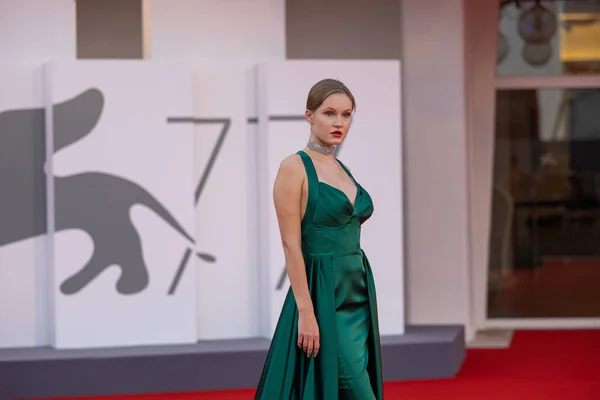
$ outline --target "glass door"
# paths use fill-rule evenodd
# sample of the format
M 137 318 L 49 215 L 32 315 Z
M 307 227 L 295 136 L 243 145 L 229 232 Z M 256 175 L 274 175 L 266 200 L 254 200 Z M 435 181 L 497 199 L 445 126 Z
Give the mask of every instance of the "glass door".
M 558 1 L 522 2 L 518 4 L 509 1 L 502 3 L 498 28 L 498 53 L 491 212 L 488 264 L 486 325 L 504 328 L 558 326 L 600 326 L 600 3 Z

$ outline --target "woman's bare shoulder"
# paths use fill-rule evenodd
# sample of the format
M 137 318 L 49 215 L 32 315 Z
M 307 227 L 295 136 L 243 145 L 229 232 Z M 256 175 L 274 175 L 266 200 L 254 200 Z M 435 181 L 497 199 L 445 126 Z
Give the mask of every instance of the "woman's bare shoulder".
M 304 168 L 303 163 L 301 157 L 297 154 L 291 154 L 283 159 L 280 164 L 279 173 L 291 177 L 302 177 L 304 174 Z
M 288 156 L 281 161 L 280 165 L 274 185 L 274 190 L 275 196 L 279 195 L 289 199 L 289 196 L 295 196 L 300 194 L 305 178 L 305 173 L 302 161 L 299 155 L 293 155 Z

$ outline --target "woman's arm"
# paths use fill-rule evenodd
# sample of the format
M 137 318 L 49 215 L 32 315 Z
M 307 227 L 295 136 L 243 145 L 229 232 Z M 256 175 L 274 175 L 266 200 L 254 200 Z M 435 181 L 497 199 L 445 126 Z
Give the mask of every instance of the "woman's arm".
M 287 270 L 291 286 L 299 312 L 298 346 L 304 348 L 308 356 L 317 354 L 319 347 L 319 333 L 308 285 L 303 256 L 301 249 L 301 240 L 302 190 L 305 178 L 304 168 L 301 159 L 296 155 L 292 155 L 282 161 L 273 187 L 273 196 L 285 258 Z

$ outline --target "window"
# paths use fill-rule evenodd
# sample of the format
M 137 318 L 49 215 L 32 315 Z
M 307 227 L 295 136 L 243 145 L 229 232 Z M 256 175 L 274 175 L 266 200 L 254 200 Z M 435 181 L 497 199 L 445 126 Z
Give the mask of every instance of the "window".
M 600 3 L 586 1 L 522 2 L 520 8 L 513 2 L 503 2 L 498 31 L 506 38 L 498 43 L 495 140 L 488 278 L 487 319 L 600 318 L 600 156 L 600 68 Z M 535 49 L 529 48 L 522 36 L 537 41 Z
M 595 0 L 561 1 L 520 1 L 518 6 L 514 0 L 502 1 L 498 29 L 498 59 L 497 76 L 540 76 L 557 75 L 596 74 L 600 73 L 600 2 Z

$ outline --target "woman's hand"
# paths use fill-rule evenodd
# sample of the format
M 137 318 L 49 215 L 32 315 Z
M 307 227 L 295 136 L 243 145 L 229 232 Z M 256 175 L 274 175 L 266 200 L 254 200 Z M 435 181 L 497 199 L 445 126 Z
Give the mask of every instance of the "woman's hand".
M 319 330 L 316 318 L 313 311 L 299 311 L 298 330 L 298 347 L 304 350 L 309 358 L 312 355 L 317 356 L 320 346 L 320 339 Z

